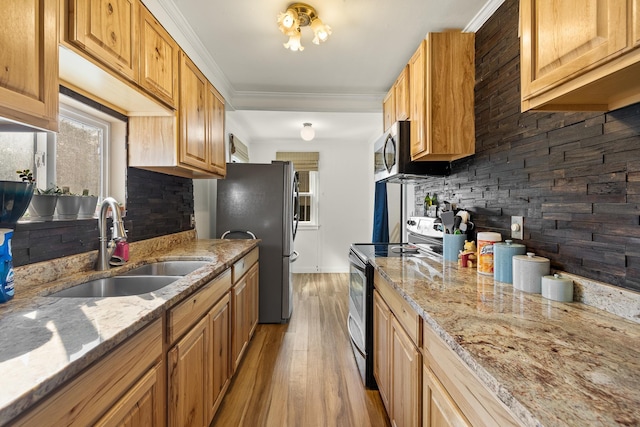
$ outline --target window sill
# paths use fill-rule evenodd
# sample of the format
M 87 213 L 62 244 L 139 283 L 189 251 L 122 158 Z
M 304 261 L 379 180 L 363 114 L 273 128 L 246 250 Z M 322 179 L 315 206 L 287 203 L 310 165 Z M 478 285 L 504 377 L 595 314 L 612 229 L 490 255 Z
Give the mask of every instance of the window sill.
M 319 229 L 320 226 L 315 224 L 305 224 L 299 223 L 298 228 L 298 230 L 315 230 Z

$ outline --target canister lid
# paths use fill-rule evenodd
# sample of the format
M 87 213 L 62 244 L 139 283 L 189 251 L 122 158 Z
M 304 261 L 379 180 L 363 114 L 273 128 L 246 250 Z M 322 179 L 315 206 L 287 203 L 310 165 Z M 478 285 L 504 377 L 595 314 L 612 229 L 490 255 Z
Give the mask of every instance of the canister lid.
M 572 284 L 573 282 L 571 279 L 563 277 L 559 274 L 555 273 L 556 274 L 543 276 L 543 280 L 548 281 L 550 282 L 558 285 L 570 283 Z
M 517 255 L 513 257 L 513 258 L 523 262 L 549 263 L 551 261 L 547 258 L 542 257 L 538 256 L 535 256 L 535 253 L 531 252 L 527 252 L 526 255 Z
M 511 240 L 505 240 L 504 243 L 496 243 L 495 242 L 494 247 L 507 248 L 525 248 L 525 245 L 517 243 L 513 243 L 513 241 Z

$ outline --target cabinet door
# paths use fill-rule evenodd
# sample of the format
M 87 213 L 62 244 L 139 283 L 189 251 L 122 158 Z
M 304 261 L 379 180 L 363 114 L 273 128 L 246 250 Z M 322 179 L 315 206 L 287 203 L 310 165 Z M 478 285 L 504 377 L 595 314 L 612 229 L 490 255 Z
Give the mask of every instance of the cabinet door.
M 223 177 L 226 175 L 226 162 L 225 139 L 225 108 L 224 99 L 216 89 L 209 82 L 208 89 L 208 131 L 207 138 L 209 146 L 209 170 Z
M 0 2 L 0 12 L 3 22 L 0 28 L 0 100 L 0 116 L 57 132 L 58 98 L 58 59 L 57 2 L 47 0 L 26 0 L 21 2 L 5 1 Z
M 427 364 L 423 364 L 423 382 L 422 427 L 470 427 L 471 425 L 461 412 L 455 403 L 429 368 Z
M 248 334 L 249 328 L 248 321 L 247 308 L 249 304 L 249 289 L 248 287 L 247 274 L 233 287 L 232 294 L 232 314 L 233 318 L 232 337 L 232 355 L 233 371 L 235 372 L 240 362 L 242 356 L 248 343 Z
M 209 318 L 205 316 L 200 322 L 196 324 L 186 336 L 180 340 L 168 353 L 168 385 L 169 389 L 168 400 L 169 426 L 200 427 L 209 426 L 208 409 L 205 403 L 210 401 L 210 388 L 205 380 L 207 376 L 206 362 L 209 357 L 209 331 L 208 326 Z
M 228 292 L 212 309 L 208 315 L 211 340 L 211 359 L 208 361 L 209 365 L 209 378 L 208 383 L 211 384 L 211 391 L 208 409 L 208 420 L 212 419 L 221 401 L 228 386 L 231 377 L 230 348 L 231 316 L 230 297 Z
M 421 405 L 420 396 L 422 384 L 421 379 L 422 364 L 420 354 L 418 350 L 395 317 L 391 316 L 391 325 L 392 340 L 391 345 L 391 401 L 392 412 L 391 417 L 392 425 L 400 427 L 405 426 L 419 426 L 421 411 Z
M 425 115 L 425 107 L 426 49 L 426 40 L 424 40 L 409 61 L 410 89 L 410 110 L 411 124 L 410 128 L 411 154 L 412 158 L 416 157 L 427 150 L 427 144 L 426 140 L 425 129 L 429 124 L 428 119 Z
M 207 150 L 208 151 L 206 136 L 207 137 L 206 125 L 207 121 L 207 100 L 208 81 L 195 65 L 184 53 L 180 52 L 180 77 L 179 124 L 180 129 L 179 154 L 179 163 L 204 170 L 208 168 Z
M 632 20 L 633 26 L 632 31 L 633 31 L 632 35 L 633 46 L 636 47 L 640 45 L 640 0 L 633 0 L 631 5 L 632 11 L 629 13 L 632 13 Z
M 390 325 L 391 313 L 388 307 L 377 291 L 374 291 L 374 310 L 373 314 L 374 318 L 374 373 L 382 400 L 389 414 L 391 414 L 390 399 L 390 366 L 389 349 L 390 343 L 389 339 L 390 333 Z
M 100 419 L 94 426 L 99 427 L 123 426 L 130 427 L 165 426 L 164 407 L 163 403 L 164 397 L 161 393 L 161 388 L 160 384 L 163 373 L 162 364 L 158 364 L 150 369 L 130 390 L 123 398 L 113 406 L 111 410 Z
M 393 86 L 386 95 L 383 101 L 383 132 L 386 132 L 395 121 L 396 116 L 395 107 L 395 92 Z
M 409 67 L 407 64 L 397 79 L 394 85 L 395 109 L 395 120 L 406 120 L 410 117 L 409 94 L 409 84 L 410 80 L 409 71 Z
M 176 105 L 178 85 L 178 45 L 145 7 L 141 5 L 140 9 L 141 21 L 140 25 L 140 73 L 139 84 L 172 107 Z
M 522 96 L 523 100 L 536 93 L 550 88 L 590 69 L 594 65 L 618 56 L 627 45 L 627 0 L 573 0 L 521 0 L 521 52 Z
M 249 339 L 252 337 L 258 322 L 259 312 L 259 266 L 257 261 L 251 268 L 247 274 L 247 285 L 249 289 L 249 304 L 248 311 Z
M 71 41 L 92 55 L 131 80 L 135 80 L 137 76 L 138 52 L 137 34 L 138 22 L 138 0 L 70 0 L 70 21 L 69 36 Z

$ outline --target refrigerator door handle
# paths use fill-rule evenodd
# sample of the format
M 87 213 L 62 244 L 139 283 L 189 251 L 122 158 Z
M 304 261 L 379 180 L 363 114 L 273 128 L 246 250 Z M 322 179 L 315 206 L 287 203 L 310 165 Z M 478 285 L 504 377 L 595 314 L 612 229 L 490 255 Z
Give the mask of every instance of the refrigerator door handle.
M 290 263 L 291 263 L 295 262 L 298 258 L 299 257 L 299 253 L 298 252 L 294 250 L 290 257 Z

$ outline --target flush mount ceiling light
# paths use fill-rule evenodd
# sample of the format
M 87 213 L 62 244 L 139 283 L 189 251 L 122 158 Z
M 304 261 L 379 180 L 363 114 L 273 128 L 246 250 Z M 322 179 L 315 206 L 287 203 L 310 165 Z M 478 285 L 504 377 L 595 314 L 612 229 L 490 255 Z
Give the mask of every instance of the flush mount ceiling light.
M 313 125 L 310 123 L 303 123 L 303 127 L 300 133 L 301 138 L 305 141 L 312 141 L 315 136 L 315 132 L 313 128 L 311 126 Z
M 315 44 L 326 41 L 331 32 L 331 28 L 323 23 L 312 6 L 302 3 L 293 3 L 288 6 L 286 11 L 279 14 L 278 19 L 278 27 L 283 34 L 289 37 L 289 41 L 284 43 L 284 47 L 293 51 L 301 51 L 305 49 L 301 44 L 301 27 L 310 26 L 314 34 L 314 39 L 311 41 Z

